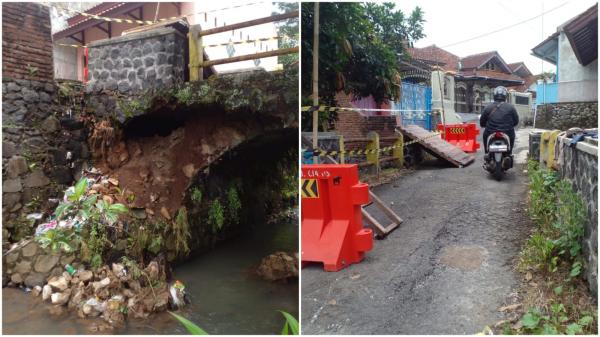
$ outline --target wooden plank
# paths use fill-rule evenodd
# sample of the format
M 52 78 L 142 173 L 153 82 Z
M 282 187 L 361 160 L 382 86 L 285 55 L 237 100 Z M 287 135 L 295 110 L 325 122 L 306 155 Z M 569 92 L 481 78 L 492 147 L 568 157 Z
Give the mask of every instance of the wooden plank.
M 370 190 L 369 189 L 369 194 L 375 204 L 393 221 L 399 225 L 403 222 L 403 219 L 402 219 L 392 210 L 379 198 Z
M 475 158 L 474 156 L 466 153 L 455 146 L 438 137 L 434 136 L 434 133 L 428 131 L 416 125 L 407 125 L 403 126 L 398 126 L 398 129 L 407 137 L 413 140 L 418 139 L 423 139 L 420 144 L 431 152 L 435 156 L 441 159 L 445 160 L 458 167 L 464 167 L 474 162 Z

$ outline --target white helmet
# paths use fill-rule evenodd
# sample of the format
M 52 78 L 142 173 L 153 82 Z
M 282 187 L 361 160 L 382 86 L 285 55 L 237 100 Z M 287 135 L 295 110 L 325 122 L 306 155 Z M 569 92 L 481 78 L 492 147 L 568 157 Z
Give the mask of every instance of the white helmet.
M 499 86 L 495 88 L 493 93 L 493 97 L 495 101 L 505 101 L 507 97 L 508 93 L 507 89 L 503 86 Z

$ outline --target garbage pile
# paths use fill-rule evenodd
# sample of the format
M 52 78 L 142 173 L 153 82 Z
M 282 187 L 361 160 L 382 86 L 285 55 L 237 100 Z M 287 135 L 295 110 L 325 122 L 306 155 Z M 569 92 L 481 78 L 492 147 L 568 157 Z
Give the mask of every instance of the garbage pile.
M 176 309 L 184 305 L 185 288 L 180 281 L 171 287 L 167 282 L 166 264 L 162 258 L 153 259 L 145 268 L 124 256 L 121 263 L 114 263 L 91 270 L 78 261 L 67 264 L 62 275 L 49 276 L 45 285 L 34 287 L 31 292 L 36 297 L 41 296 L 43 301 L 52 303 L 57 307 L 66 307 L 77 312 L 79 317 L 101 317 L 112 326 L 117 327 L 122 325 L 127 317 L 146 318 L 152 313 L 166 310 L 170 307 Z M 66 190 L 62 202 L 58 204 L 54 213 L 47 221 L 38 225 L 35 231 L 35 239 L 42 247 L 50 231 L 67 231 L 79 233 L 81 229 L 92 224 L 104 226 L 119 235 L 127 231 L 127 209 L 124 205 L 130 205 L 134 199 L 133 192 L 120 188 L 118 180 L 101 174 L 97 169 L 83 171 L 82 179 L 75 185 Z M 121 217 L 104 213 L 99 216 L 91 215 L 100 208 L 117 205 L 122 206 Z M 41 221 L 43 214 L 32 214 L 32 220 Z M 88 210 L 84 209 L 85 203 L 89 201 Z M 107 206 L 102 206 L 97 203 L 103 203 Z
M 33 296 L 41 296 L 42 300 L 58 306 L 66 306 L 71 310 L 76 310 L 79 317 L 100 317 L 113 326 L 121 326 L 127 317 L 146 318 L 153 312 L 158 312 L 182 305 L 181 303 L 174 304 L 171 298 L 168 285 L 165 281 L 164 272 L 156 261 L 152 261 L 136 278 L 133 272 L 120 263 L 113 263 L 112 267 L 104 266 L 95 271 L 87 270 L 82 267 L 76 270 L 68 265 L 66 270 L 62 275 L 51 277 L 43 287 L 37 286 L 32 291 Z

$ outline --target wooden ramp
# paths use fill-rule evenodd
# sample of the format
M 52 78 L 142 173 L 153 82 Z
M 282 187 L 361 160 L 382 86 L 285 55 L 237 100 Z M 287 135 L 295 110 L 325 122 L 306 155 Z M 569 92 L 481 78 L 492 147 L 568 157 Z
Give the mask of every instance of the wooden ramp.
M 474 162 L 476 156 L 463 152 L 462 150 L 440 138 L 440 136 L 434 136 L 435 133 L 426 130 L 416 125 L 403 125 L 396 128 L 401 131 L 405 137 L 409 138 L 412 140 L 423 139 L 419 143 L 430 153 L 438 158 L 445 160 L 458 167 L 464 167 Z

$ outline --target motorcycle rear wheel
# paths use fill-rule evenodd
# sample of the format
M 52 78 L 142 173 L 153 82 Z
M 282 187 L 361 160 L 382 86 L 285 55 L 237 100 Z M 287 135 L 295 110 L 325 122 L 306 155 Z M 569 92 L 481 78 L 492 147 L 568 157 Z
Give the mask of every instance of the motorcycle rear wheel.
M 494 161 L 494 169 L 493 174 L 494 178 L 498 181 L 501 181 L 503 174 L 503 172 L 501 162 Z

